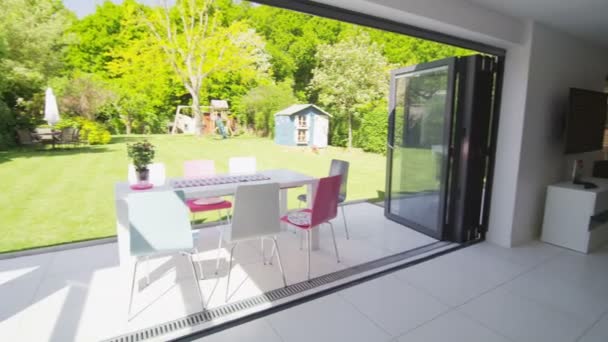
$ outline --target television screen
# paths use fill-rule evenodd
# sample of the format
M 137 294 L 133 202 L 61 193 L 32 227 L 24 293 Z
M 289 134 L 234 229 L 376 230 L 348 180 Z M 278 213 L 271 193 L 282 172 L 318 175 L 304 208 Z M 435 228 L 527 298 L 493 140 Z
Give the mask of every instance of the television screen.
M 600 150 L 603 148 L 603 142 L 606 119 L 608 112 L 608 94 L 594 91 L 572 88 L 570 90 L 570 98 L 569 109 L 566 120 L 566 132 L 565 136 L 566 140 L 565 153 L 579 153 Z

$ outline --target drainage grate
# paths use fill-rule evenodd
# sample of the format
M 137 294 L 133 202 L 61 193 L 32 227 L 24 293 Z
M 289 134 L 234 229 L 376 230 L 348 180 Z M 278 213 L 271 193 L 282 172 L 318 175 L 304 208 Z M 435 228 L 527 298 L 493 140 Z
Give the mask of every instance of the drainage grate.
M 149 328 L 112 338 L 103 342 L 137 342 L 155 338 L 184 329 L 189 329 L 238 312 L 280 300 L 326 285 L 366 272 L 395 263 L 432 250 L 450 245 L 452 243 L 440 241 L 404 252 L 392 255 L 315 278 L 274 290 L 252 297 L 194 314 Z

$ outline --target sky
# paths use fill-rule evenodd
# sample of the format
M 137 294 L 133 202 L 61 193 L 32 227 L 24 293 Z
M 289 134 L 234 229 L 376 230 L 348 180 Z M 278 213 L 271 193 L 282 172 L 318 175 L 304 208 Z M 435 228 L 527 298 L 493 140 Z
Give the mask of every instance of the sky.
M 63 0 L 64 5 L 69 9 L 76 13 L 79 18 L 83 17 L 94 12 L 97 5 L 102 4 L 105 0 Z M 160 0 L 137 0 L 139 2 L 151 5 L 156 5 L 160 3 Z M 123 0 L 111 0 L 116 3 L 121 3 Z
M 105 0 L 63 0 L 64 5 L 69 9 L 76 13 L 76 15 L 80 18 L 93 13 L 95 10 L 97 5 L 102 4 Z M 161 3 L 161 0 L 137 0 L 138 2 L 150 5 L 157 5 Z M 122 3 L 123 0 L 110 0 L 116 3 Z M 173 3 L 175 0 L 169 0 L 169 3 Z

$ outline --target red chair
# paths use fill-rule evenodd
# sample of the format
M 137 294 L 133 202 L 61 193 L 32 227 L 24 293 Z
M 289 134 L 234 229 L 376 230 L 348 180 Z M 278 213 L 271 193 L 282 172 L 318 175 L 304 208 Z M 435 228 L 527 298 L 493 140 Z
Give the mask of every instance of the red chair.
M 229 221 L 229 210 L 232 206 L 231 202 L 219 197 L 211 197 L 207 198 L 187 199 L 186 203 L 193 215 L 197 213 L 217 210 L 221 221 L 222 215 L 222 210 L 225 209 L 227 218 Z M 211 177 L 215 176 L 215 166 L 213 160 L 193 160 L 184 162 L 184 178 L 190 178 L 188 179 Z
M 337 214 L 342 175 L 337 175 L 326 177 L 319 180 L 317 189 L 314 198 L 312 209 L 305 209 L 294 212 L 282 217 L 281 221 L 285 222 L 307 232 L 307 268 L 308 278 L 310 281 L 310 265 L 311 243 L 311 233 L 314 228 L 322 224 L 326 223 L 330 225 L 337 260 L 338 264 L 340 261 L 333 226 L 330 220 L 335 218 Z

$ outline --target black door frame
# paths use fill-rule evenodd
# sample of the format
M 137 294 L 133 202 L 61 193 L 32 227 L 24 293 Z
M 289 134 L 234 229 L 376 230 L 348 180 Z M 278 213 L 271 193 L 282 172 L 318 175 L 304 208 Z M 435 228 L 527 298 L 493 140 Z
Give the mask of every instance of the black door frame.
M 452 115 L 455 108 L 454 93 L 456 85 L 456 68 L 457 58 L 452 57 L 393 70 L 391 72 L 389 96 L 389 109 L 387 137 L 387 152 L 385 178 L 385 198 L 384 213 L 387 218 L 439 240 L 443 240 L 445 237 L 444 221 L 447 199 L 447 191 L 451 153 L 450 145 L 454 115 Z M 440 184 L 439 195 L 440 193 L 437 222 L 438 224 L 437 230 L 433 230 L 418 223 L 392 213 L 390 209 L 393 157 L 395 135 L 396 87 L 396 79 L 398 75 L 435 69 L 447 66 L 448 70 L 448 74 L 446 94 L 446 104 L 444 113 L 443 138 L 447 154 L 443 156 L 440 173 Z

